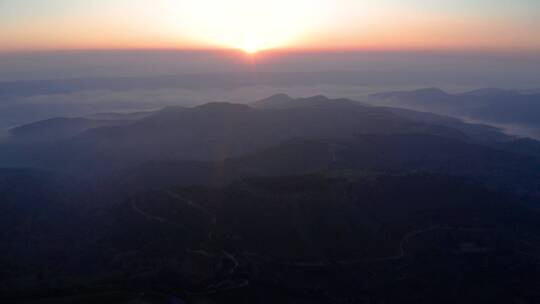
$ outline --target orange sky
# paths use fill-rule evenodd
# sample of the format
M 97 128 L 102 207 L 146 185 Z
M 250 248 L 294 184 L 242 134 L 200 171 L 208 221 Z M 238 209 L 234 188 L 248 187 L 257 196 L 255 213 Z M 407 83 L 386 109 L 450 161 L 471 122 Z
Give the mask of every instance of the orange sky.
M 499 0 L 412 0 L 408 1 L 386 0 L 285 0 L 263 1 L 233 0 L 227 1 L 205 0 L 192 1 L 184 0 L 96 0 L 92 1 L 74 0 L 4 0 L 0 2 L 0 50 L 99 49 L 131 48 L 154 49 L 198 49 L 202 48 L 255 49 L 312 49 L 341 50 L 345 49 L 378 50 L 437 49 L 494 50 L 540 50 L 540 1 L 530 0 L 505 1 Z

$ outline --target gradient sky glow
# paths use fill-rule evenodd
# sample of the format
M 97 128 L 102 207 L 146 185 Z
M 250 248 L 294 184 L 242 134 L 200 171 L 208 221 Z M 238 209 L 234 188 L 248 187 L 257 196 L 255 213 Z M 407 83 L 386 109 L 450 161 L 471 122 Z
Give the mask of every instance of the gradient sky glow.
M 224 48 L 241 49 L 248 45 L 256 44 L 258 49 L 307 49 L 326 50 L 361 49 L 406 50 L 410 49 L 477 50 L 540 50 L 540 1 L 536 0 L 296 0 L 213 0 L 92 0 L 0 0 L 0 51 L 67 49 L 155 49 L 171 48 L 178 49 Z

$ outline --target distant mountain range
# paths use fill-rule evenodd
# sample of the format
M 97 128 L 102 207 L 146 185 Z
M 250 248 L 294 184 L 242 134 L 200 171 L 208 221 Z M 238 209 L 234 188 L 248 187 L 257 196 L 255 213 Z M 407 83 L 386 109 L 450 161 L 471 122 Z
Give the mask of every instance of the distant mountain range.
M 211 161 L 240 156 L 273 146 L 292 139 L 325 140 L 338 143 L 347 143 L 364 134 L 431 134 L 471 142 L 494 143 L 514 140 L 496 129 L 481 125 L 467 124 L 455 119 L 435 115 L 389 108 L 368 106 L 348 99 L 329 99 L 323 96 L 297 99 L 281 94 L 247 105 L 224 103 L 211 103 L 191 108 L 169 107 L 159 111 L 119 116 L 108 114 L 108 119 L 98 116 L 83 118 L 57 118 L 18 127 L 11 130 L 11 140 L 6 143 L 6 151 L 0 156 L 4 164 L 10 165 L 9 149 L 16 151 L 35 140 L 44 143 L 32 147 L 34 155 L 40 151 L 46 165 L 77 163 L 85 159 L 84 163 L 98 159 L 119 162 L 136 162 L 167 160 L 182 160 Z M 11 154 L 20 161 L 24 161 L 24 152 Z
M 371 95 L 369 99 L 370 103 L 377 105 L 383 105 L 408 108 L 410 109 L 435 113 L 488 123 L 511 127 L 522 127 L 521 133 L 538 138 L 540 137 L 540 92 L 521 93 L 517 91 L 489 88 L 476 90 L 459 94 L 450 94 L 436 88 L 429 88 L 420 90 L 410 91 L 379 93 Z
M 132 172 L 127 180 L 140 184 L 158 185 L 157 179 L 169 184 L 177 179 L 194 183 L 207 183 L 211 180 L 222 182 L 250 176 L 269 176 L 312 173 L 333 168 L 345 168 L 375 172 L 407 172 L 411 170 L 454 174 L 477 178 L 493 185 L 509 188 L 518 184 L 523 193 L 536 194 L 535 186 L 540 144 L 533 140 L 523 140 L 503 134 L 500 130 L 486 125 L 470 124 L 450 117 L 395 108 L 371 106 L 347 99 L 330 99 L 324 96 L 295 99 L 282 93 L 249 105 L 226 103 L 211 103 L 190 108 L 170 107 L 153 112 L 118 115 L 107 114 L 88 118 L 54 119 L 35 123 L 12 129 L 10 138 L 3 143 L 0 164 L 4 166 L 21 166 L 63 171 L 80 175 L 109 175 L 121 172 Z M 140 171 L 157 178 L 141 183 Z M 435 89 L 421 93 L 427 96 L 443 94 Z

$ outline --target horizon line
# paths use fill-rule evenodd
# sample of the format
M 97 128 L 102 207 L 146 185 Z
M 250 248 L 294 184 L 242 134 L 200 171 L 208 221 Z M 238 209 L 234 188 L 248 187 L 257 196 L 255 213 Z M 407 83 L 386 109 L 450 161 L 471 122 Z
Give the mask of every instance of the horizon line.
M 240 49 L 234 48 L 209 47 L 193 48 L 171 47 L 135 47 L 115 48 L 97 47 L 95 48 L 51 48 L 35 49 L 31 48 L 9 49 L 0 50 L 0 55 L 50 54 L 57 53 L 121 53 L 125 52 L 140 53 L 154 52 L 173 53 L 212 53 L 235 54 L 242 55 L 246 57 L 258 57 L 267 54 L 346 54 L 363 53 L 367 54 L 382 53 L 392 54 L 407 53 L 466 53 L 473 54 L 477 53 L 484 54 L 539 54 L 540 49 L 520 48 L 445 48 L 441 47 L 425 48 L 385 48 L 381 47 L 351 48 L 294 48 L 290 47 L 262 49 L 253 54 L 249 54 Z

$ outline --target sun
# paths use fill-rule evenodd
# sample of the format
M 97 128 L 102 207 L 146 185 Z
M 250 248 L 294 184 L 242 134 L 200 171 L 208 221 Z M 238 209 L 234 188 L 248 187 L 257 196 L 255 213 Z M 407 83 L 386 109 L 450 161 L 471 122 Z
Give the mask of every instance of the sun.
M 252 35 L 248 35 L 244 40 L 244 42 L 241 48 L 245 53 L 249 54 L 253 54 L 257 53 L 260 49 L 256 38 Z
M 307 41 L 311 41 L 316 33 L 323 31 L 331 20 L 330 16 L 334 9 L 336 1 L 322 0 L 274 0 L 270 1 L 254 0 L 229 0 L 225 1 L 209 0 L 160 0 L 155 2 L 170 4 L 171 9 L 157 9 L 156 24 L 159 28 L 165 27 L 164 21 L 170 28 L 166 35 L 177 40 L 179 36 L 189 44 L 198 47 L 212 49 L 236 50 L 246 54 L 262 53 L 271 50 L 287 48 L 298 48 Z

